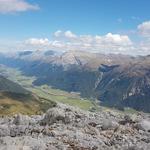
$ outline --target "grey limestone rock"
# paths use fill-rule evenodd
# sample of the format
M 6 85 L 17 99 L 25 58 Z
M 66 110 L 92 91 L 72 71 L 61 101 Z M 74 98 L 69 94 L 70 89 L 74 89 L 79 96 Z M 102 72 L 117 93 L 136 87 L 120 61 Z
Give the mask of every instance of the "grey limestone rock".
M 110 112 L 103 110 L 99 112 L 90 112 L 81 110 L 77 108 L 62 104 L 58 104 L 57 106 L 49 109 L 45 114 L 41 115 L 25 116 L 20 114 L 13 117 L 6 117 L 0 118 L 0 150 L 23 150 L 85 150 L 150 150 L 150 123 L 148 115 L 140 115 L 140 118 L 138 121 L 133 121 L 139 118 L 135 113 L 134 117 L 135 119 L 120 112 Z M 126 123 L 120 123 L 120 121 L 124 121 Z

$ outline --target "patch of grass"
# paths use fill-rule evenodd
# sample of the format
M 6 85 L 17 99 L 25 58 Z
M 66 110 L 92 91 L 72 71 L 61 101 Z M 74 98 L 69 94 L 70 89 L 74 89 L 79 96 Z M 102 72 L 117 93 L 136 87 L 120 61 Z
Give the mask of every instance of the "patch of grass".
M 130 108 L 124 108 L 124 113 L 129 114 L 135 114 L 139 112 L 134 109 Z
M 70 106 L 75 106 L 85 110 L 89 110 L 94 107 L 95 108 L 96 106 L 93 101 L 87 99 L 83 99 L 78 96 L 76 98 L 74 94 L 73 96 L 69 93 L 61 91 L 60 93 L 56 90 L 58 89 L 50 89 L 52 88 L 46 89 L 46 91 L 41 87 L 33 87 L 35 88 L 30 88 L 31 91 L 39 96 L 39 97 L 47 99 L 51 101 L 67 104 L 72 105 Z
M 20 101 L 20 97 L 19 100 L 15 98 L 10 97 L 5 95 L 6 96 L 2 96 L 4 97 L 0 99 L 0 115 L 11 115 L 20 113 L 23 114 L 31 115 L 36 114 L 40 114 L 46 111 L 48 108 L 53 107 L 57 104 L 56 103 L 48 100 L 49 101 L 43 100 L 45 101 L 41 101 L 44 99 L 36 98 L 34 96 L 26 97 L 29 98 L 26 102 L 25 100 L 25 96 L 22 101 L 21 99 Z

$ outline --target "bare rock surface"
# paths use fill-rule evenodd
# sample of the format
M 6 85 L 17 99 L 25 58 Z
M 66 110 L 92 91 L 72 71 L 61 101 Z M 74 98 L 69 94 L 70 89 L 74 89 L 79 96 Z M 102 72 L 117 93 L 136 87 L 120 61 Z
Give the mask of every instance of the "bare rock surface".
M 40 116 L 37 115 L 33 116 L 24 116 L 20 114 L 12 117 L 4 117 L 0 118 L 0 150 L 57 150 L 150 150 L 150 114 L 143 114 L 125 115 L 117 111 L 105 111 L 95 112 L 95 113 L 83 111 L 77 108 L 62 104 L 59 104 L 55 107 L 50 109 L 44 114 Z

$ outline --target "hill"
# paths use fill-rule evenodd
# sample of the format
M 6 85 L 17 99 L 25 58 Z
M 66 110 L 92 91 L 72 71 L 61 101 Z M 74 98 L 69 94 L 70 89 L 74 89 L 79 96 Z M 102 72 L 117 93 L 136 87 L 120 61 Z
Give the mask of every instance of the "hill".
M 50 107 L 54 106 L 55 104 L 55 103 L 51 101 L 47 101 L 41 98 L 40 98 L 34 94 L 33 94 L 18 84 L 11 81 L 7 79 L 2 76 L 0 76 L 0 115 L 9 115 L 18 113 L 27 114 L 32 115 L 30 114 L 35 114 L 44 112 Z
M 11 81 L 0 75 L 0 92 L 4 92 L 2 91 L 8 92 L 22 94 L 29 94 L 29 91 L 26 90 L 18 84 Z

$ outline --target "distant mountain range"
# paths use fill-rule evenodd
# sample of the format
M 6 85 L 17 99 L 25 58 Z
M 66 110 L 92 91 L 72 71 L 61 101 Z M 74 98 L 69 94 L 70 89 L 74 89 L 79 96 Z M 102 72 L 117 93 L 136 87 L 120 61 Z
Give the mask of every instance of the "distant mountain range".
M 27 75 L 33 75 L 37 77 L 37 79 L 33 84 L 38 85 L 47 84 L 57 88 L 61 89 L 72 92 L 70 91 L 81 92 L 81 96 L 87 97 L 98 98 L 101 102 L 101 104 L 107 106 L 116 107 L 122 109 L 125 107 L 130 107 L 140 111 L 150 112 L 150 56 L 139 56 L 135 57 L 126 55 L 116 54 L 110 54 L 106 55 L 97 53 L 92 53 L 80 51 L 70 51 L 62 53 L 60 52 L 50 50 L 48 51 L 27 51 L 8 54 L 0 54 L 0 64 L 4 64 L 13 67 L 18 68 L 23 71 Z

